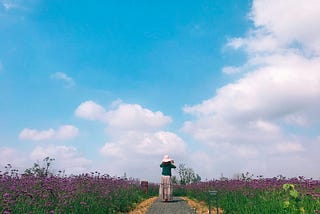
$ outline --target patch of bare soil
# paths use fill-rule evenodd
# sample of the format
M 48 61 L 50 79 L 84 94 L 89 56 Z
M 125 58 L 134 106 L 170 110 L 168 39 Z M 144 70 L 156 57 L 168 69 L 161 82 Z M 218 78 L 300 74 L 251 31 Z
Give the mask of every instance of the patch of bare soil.
M 197 214 L 205 214 L 209 213 L 208 207 L 206 203 L 204 202 L 191 199 L 190 199 L 186 197 L 180 197 L 184 200 L 187 201 L 187 202 L 192 208 L 196 210 Z M 212 214 L 217 214 L 217 212 L 216 207 L 210 209 Z M 223 210 L 220 208 L 218 208 L 218 213 L 221 214 L 223 213 Z

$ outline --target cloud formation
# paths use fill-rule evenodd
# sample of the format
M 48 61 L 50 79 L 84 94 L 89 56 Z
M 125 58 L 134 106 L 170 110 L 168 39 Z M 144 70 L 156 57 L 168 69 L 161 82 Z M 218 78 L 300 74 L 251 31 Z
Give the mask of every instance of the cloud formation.
M 316 176 L 309 171 L 292 167 L 298 162 L 311 162 L 311 157 L 305 157 L 306 152 L 311 148 L 310 143 L 316 141 L 316 136 L 304 137 L 297 135 L 293 130 L 305 131 L 312 126 L 319 126 L 320 120 L 320 114 L 317 109 L 320 104 L 320 38 L 319 14 L 320 6 L 314 1 L 303 2 L 299 1 L 280 1 L 258 0 L 253 2 L 252 10 L 249 15 L 254 23 L 255 27 L 249 30 L 246 37 L 232 38 L 227 45 L 237 50 L 245 51 L 249 60 L 243 65 L 238 67 L 226 66 L 222 71 L 226 74 L 230 75 L 241 72 L 242 76 L 237 80 L 218 89 L 214 96 L 196 105 L 183 107 L 184 112 L 193 115 L 194 119 L 185 122 L 182 130 L 206 145 L 218 154 L 202 156 L 213 164 L 220 164 L 217 170 L 222 171 L 228 166 L 229 176 L 239 170 L 247 169 L 260 171 L 264 169 L 263 174 L 281 171 L 275 164 L 272 169 L 269 164 L 275 162 L 277 158 L 273 154 L 281 155 L 284 161 L 282 173 L 295 176 L 298 170 L 308 176 Z M 224 159 L 223 157 L 238 157 L 240 161 L 230 160 Z M 252 166 L 248 161 L 253 161 L 262 167 Z
M 51 73 L 50 78 L 53 79 L 63 81 L 66 85 L 66 87 L 71 87 L 75 86 L 75 81 L 70 77 L 66 74 L 62 72 L 57 72 L 52 74 Z
M 58 170 L 65 170 L 66 175 L 67 174 L 74 174 L 85 173 L 89 172 L 89 171 L 91 167 L 92 161 L 89 160 L 83 157 L 81 154 L 75 147 L 63 146 L 47 145 L 49 146 L 38 146 L 34 148 L 30 155 L 30 159 L 34 162 L 41 162 L 45 157 L 55 158 L 55 161 L 53 163 L 52 169 Z
M 251 15 L 250 15 L 258 31 L 264 31 L 262 38 L 265 38 L 269 36 L 273 37 L 279 47 L 282 47 L 286 49 L 300 43 L 302 49 L 319 54 L 320 48 L 320 40 L 319 36 L 320 32 L 320 24 L 318 21 L 320 17 L 319 10 L 319 5 L 317 0 L 302 1 L 298 0 L 287 0 L 279 2 L 275 0 L 255 0 L 253 4 Z M 260 38 L 256 37 L 248 41 L 248 45 L 258 43 L 253 41 Z
M 65 140 L 74 138 L 79 135 L 79 130 L 75 126 L 69 125 L 59 126 L 58 130 L 55 130 L 51 128 L 47 130 L 42 130 L 30 129 L 26 128 L 21 131 L 19 135 L 19 138 L 23 140 L 41 141 L 52 140 L 52 139 Z
M 102 167 L 111 174 L 120 175 L 127 173 L 131 176 L 143 179 L 152 177 L 154 181 L 158 178 L 159 169 L 153 167 L 159 165 L 158 162 L 160 162 L 163 155 L 169 154 L 176 158 L 180 158 L 186 156 L 187 152 L 187 148 L 185 142 L 176 134 L 162 129 L 173 120 L 159 111 L 155 112 L 136 104 L 129 104 L 118 102 L 109 109 L 104 108 L 98 104 L 92 101 L 87 101 L 79 105 L 75 112 L 77 116 L 85 119 L 103 122 L 106 126 L 106 135 L 110 139 L 99 148 L 99 153 L 103 156 L 107 163 L 113 163 Z M 140 173 L 141 163 L 147 171 L 144 173 Z
M 0 167 L 2 168 L 8 164 L 14 164 L 13 167 L 18 166 L 25 166 L 26 160 L 24 157 L 24 154 L 26 154 L 18 151 L 18 150 L 8 147 L 0 147 Z
M 144 108 L 137 104 L 131 104 L 119 103 L 111 109 L 107 111 L 101 106 L 92 101 L 86 101 L 81 104 L 75 111 L 76 116 L 86 119 L 91 120 L 95 120 L 103 122 L 107 124 L 109 128 L 113 128 L 119 130 L 144 130 L 157 129 L 169 124 L 172 120 L 169 116 L 165 116 L 162 112 L 158 111 L 157 112 L 153 112 L 148 109 Z

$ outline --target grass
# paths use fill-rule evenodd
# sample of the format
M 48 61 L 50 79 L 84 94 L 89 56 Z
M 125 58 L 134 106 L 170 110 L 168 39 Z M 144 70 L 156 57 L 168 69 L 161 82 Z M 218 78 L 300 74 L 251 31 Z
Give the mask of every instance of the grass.
M 187 202 L 193 209 L 195 209 L 197 214 L 208 214 L 209 212 L 208 204 L 206 202 L 188 198 L 189 197 L 180 197 Z M 217 212 L 216 207 L 211 208 L 211 214 L 216 214 Z M 223 214 L 224 213 L 222 209 L 220 208 L 218 208 L 218 212 L 219 214 Z
M 272 213 L 283 214 L 315 214 L 319 213 L 320 207 L 320 201 L 319 197 L 320 187 L 320 181 L 316 180 L 302 178 L 283 179 L 276 178 L 266 179 L 261 178 L 257 179 L 244 179 L 222 180 L 216 180 L 205 182 L 201 182 L 182 186 L 180 185 L 175 187 L 175 194 L 178 196 L 184 196 L 194 200 L 208 204 L 208 190 L 214 190 L 218 191 L 218 206 L 226 213 L 246 214 L 251 213 L 268 214 Z M 212 206 L 215 206 L 215 201 L 211 199 Z

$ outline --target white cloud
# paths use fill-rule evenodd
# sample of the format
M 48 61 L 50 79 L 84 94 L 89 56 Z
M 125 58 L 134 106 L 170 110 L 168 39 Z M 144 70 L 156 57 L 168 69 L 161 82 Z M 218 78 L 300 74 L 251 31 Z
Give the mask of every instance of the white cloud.
M 250 16 L 256 28 L 250 30 L 246 38 L 234 38 L 229 41 L 229 46 L 238 49 L 244 46 L 250 55 L 254 55 L 265 52 L 269 53 L 273 53 L 281 51 L 286 51 L 293 48 L 301 51 L 306 54 L 315 54 L 319 55 L 320 47 L 320 40 L 318 35 L 320 34 L 320 25 L 318 21 L 320 17 L 319 13 L 320 7 L 316 0 L 303 1 L 299 0 L 284 0 L 280 2 L 276 0 L 255 0 L 253 3 L 252 10 Z
M 75 81 L 70 77 L 66 74 L 62 72 L 57 72 L 50 75 L 50 77 L 51 79 L 60 80 L 64 82 L 65 82 L 65 83 L 67 87 L 71 87 L 75 86 Z
M 162 127 L 171 122 L 172 120 L 169 116 L 165 116 L 161 111 L 154 112 L 148 109 L 144 108 L 137 104 L 128 104 L 120 102 L 114 102 L 112 105 L 113 109 L 106 110 L 101 106 L 92 101 L 87 101 L 79 105 L 75 112 L 76 116 L 86 119 L 92 120 L 96 120 L 101 121 L 107 124 L 109 129 L 122 130 L 144 130 L 157 129 Z
M 26 161 L 24 153 L 12 148 L 8 147 L 0 147 L 0 167 L 2 168 L 8 164 L 11 164 L 13 168 L 17 169 L 17 166 L 25 166 L 26 162 Z M 1 168 L 0 170 L 2 170 Z
M 55 134 L 55 131 L 52 129 L 39 131 L 35 129 L 31 129 L 25 128 L 20 133 L 19 138 L 25 140 L 30 140 L 37 141 L 48 140 L 53 138 Z
M 56 132 L 56 136 L 54 136 L 58 139 L 71 139 L 77 137 L 79 133 L 79 129 L 71 125 L 66 125 L 59 127 L 59 128 Z
M 299 152 L 304 151 L 304 147 L 301 144 L 293 142 L 285 142 L 281 143 L 278 143 L 274 148 L 273 153 L 295 153 Z
M 79 131 L 78 128 L 75 127 L 71 125 L 63 125 L 65 126 L 60 126 L 58 130 L 51 129 L 51 128 L 47 130 L 42 130 L 30 129 L 26 128 L 21 131 L 19 135 L 19 138 L 23 140 L 42 141 L 48 140 L 55 139 L 65 140 L 74 138 L 78 135 Z
M 53 158 L 55 159 L 50 167 L 50 171 L 56 173 L 60 170 L 65 171 L 66 175 L 84 173 L 91 172 L 88 170 L 92 169 L 92 161 L 87 159 L 74 147 L 62 146 L 49 145 L 47 146 L 38 146 L 34 148 L 31 152 L 23 150 L 16 149 L 8 147 L 0 147 L 0 171 L 6 170 L 4 168 L 7 164 L 11 164 L 13 169 L 18 169 L 19 173 L 23 173 L 25 169 L 32 167 L 33 163 L 44 164 L 43 159 L 47 157 Z
M 125 172 L 129 174 L 130 176 L 142 179 L 150 178 L 154 181 L 158 180 L 160 167 L 154 167 L 159 165 L 164 154 L 168 154 L 175 160 L 180 160 L 187 155 L 186 145 L 182 139 L 174 133 L 162 131 L 152 132 L 143 132 L 131 131 L 128 133 L 123 133 L 116 136 L 113 135 L 111 142 L 107 142 L 99 151 L 104 156 L 107 161 L 105 162 L 112 162 L 112 165 L 108 165 L 107 170 L 111 173 L 109 174 L 121 175 Z M 144 168 L 146 172 L 142 174 L 139 166 Z
M 229 66 L 227 66 L 223 68 L 222 71 L 223 73 L 228 74 L 234 74 L 239 73 L 241 72 L 241 68 L 237 67 Z
M 35 162 L 42 162 L 43 159 L 47 157 L 54 158 L 55 160 L 53 163 L 52 169 L 59 170 L 65 170 L 65 173 L 69 174 L 73 173 L 74 174 L 84 173 L 88 171 L 91 167 L 92 161 L 87 159 L 83 157 L 75 147 L 61 146 L 49 145 L 47 146 L 38 146 L 32 151 L 30 155 L 30 159 Z
M 110 127 L 118 129 L 140 130 L 144 130 L 155 129 L 160 128 L 172 121 L 170 117 L 165 116 L 161 111 L 153 112 L 148 109 L 144 108 L 137 104 L 120 104 L 117 109 L 109 111 L 107 114 L 107 122 Z
M 295 1 L 257 0 L 253 2 L 253 7 L 250 16 L 256 27 L 249 30 L 247 36 L 230 39 L 227 45 L 248 55 L 248 61 L 238 67 L 227 66 L 221 71 L 228 74 L 241 72 L 242 76 L 236 81 L 219 88 L 214 96 L 195 105 L 184 107 L 183 111 L 194 116 L 192 120 L 185 122 L 182 130 L 189 134 L 197 140 L 206 143 L 207 151 L 193 154 L 194 157 L 202 158 L 214 167 L 214 171 L 223 172 L 230 176 L 234 173 L 247 170 L 256 174 L 261 173 L 267 176 L 273 176 L 278 173 L 294 176 L 302 174 L 313 177 L 317 176 L 310 167 L 304 168 L 301 163 L 308 164 L 319 162 L 319 158 L 314 155 L 314 150 L 319 145 L 309 143 L 317 137 L 305 134 L 311 126 L 320 126 L 320 114 L 318 110 L 320 103 L 320 30 L 319 15 L 320 5 L 314 1 Z M 209 175 L 212 170 L 208 168 L 203 173 Z M 282 164 L 275 164 L 280 160 Z
M 266 121 L 258 120 L 256 121 L 255 121 L 249 124 L 251 125 L 255 128 L 257 128 L 257 129 L 267 133 L 273 133 L 271 134 L 278 133 L 280 132 L 280 128 L 274 124 L 271 123 Z
M 174 133 L 162 130 L 162 129 L 173 120 L 159 111 L 154 112 L 137 104 L 127 104 L 117 100 L 111 104 L 110 109 L 106 109 L 92 101 L 85 102 L 79 105 L 75 112 L 76 115 L 85 119 L 94 120 L 102 122 L 106 125 L 106 133 L 109 139 L 98 151 L 104 159 L 106 163 L 113 163 L 100 166 L 113 175 L 117 175 L 122 176 L 125 172 L 130 176 L 142 179 L 150 178 L 154 181 L 157 181 L 160 168 L 153 168 L 159 165 L 164 154 L 168 154 L 176 158 L 180 158 L 187 155 L 186 143 L 178 136 Z M 142 165 L 146 170 L 142 173 L 139 169 Z
M 261 52 L 273 53 L 279 51 L 283 51 L 282 46 L 279 42 L 274 36 L 275 35 L 270 35 L 270 33 L 266 32 L 264 30 L 258 29 L 260 30 L 255 30 L 250 32 L 247 38 L 232 38 L 228 40 L 227 46 L 235 49 L 239 49 L 244 48 L 249 54 L 254 55 Z
M 175 155 L 182 154 L 186 152 L 186 146 L 181 138 L 175 134 L 170 132 L 161 131 L 155 132 L 142 132 L 131 131 L 131 132 L 122 134 L 118 136 L 114 136 L 114 141 L 106 143 L 100 150 L 101 154 L 111 156 L 126 158 L 128 155 L 130 153 L 138 155 L 152 155 L 150 156 L 158 155 L 162 155 L 168 153 Z
M 101 106 L 92 101 L 88 101 L 81 103 L 78 107 L 75 112 L 76 116 L 80 117 L 81 118 L 91 120 L 95 120 L 106 121 L 106 113 L 105 109 Z
M 256 27 L 262 28 L 271 33 L 281 43 L 286 46 L 296 42 L 301 43 L 304 47 L 313 51 L 320 51 L 320 39 L 318 35 L 320 34 L 320 24 L 318 21 L 320 17 L 319 11 L 320 7 L 317 0 L 310 0 L 306 1 L 296 0 L 285 0 L 280 2 L 275 0 L 258 0 L 253 2 L 253 8 L 251 16 Z
M 304 116 L 304 122 L 319 121 L 320 115 L 314 106 L 319 106 L 320 102 L 320 73 L 318 69 L 320 65 L 320 60 L 316 58 L 314 59 L 308 59 L 295 55 L 289 56 L 274 56 L 269 64 L 259 68 L 253 72 L 249 73 L 234 83 L 226 85 L 218 90 L 216 96 L 204 101 L 200 104 L 193 106 L 186 106 L 184 109 L 185 112 L 197 115 L 217 115 L 226 119 L 237 120 L 242 119 L 250 121 L 261 118 L 268 120 L 280 119 L 289 122 L 288 117 L 298 114 Z

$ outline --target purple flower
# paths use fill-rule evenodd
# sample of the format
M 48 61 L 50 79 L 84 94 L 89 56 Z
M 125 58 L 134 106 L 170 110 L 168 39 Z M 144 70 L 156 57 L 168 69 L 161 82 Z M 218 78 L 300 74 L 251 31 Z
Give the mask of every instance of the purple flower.
M 8 198 L 10 197 L 10 194 L 8 193 L 4 193 L 3 197 Z
M 81 201 L 80 204 L 82 205 L 86 205 L 88 203 Z

